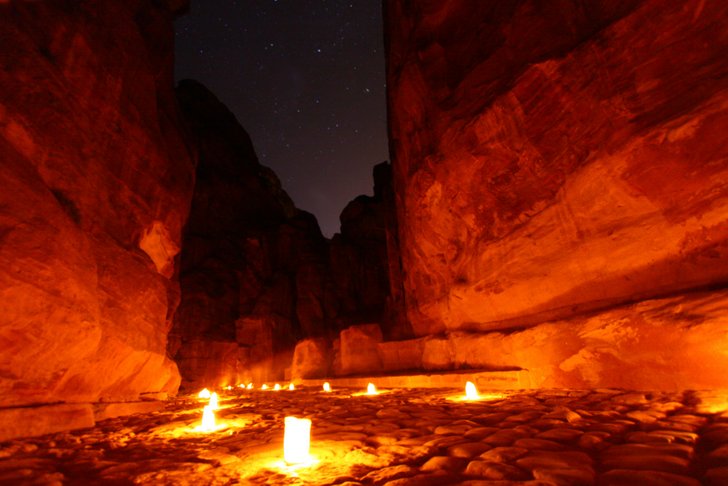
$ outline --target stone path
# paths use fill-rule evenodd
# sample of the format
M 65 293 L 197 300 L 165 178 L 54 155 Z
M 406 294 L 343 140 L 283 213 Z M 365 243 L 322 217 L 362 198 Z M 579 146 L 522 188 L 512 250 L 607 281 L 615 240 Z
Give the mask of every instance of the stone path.
M 0 443 L 0 484 L 288 484 L 485 485 L 641 485 L 689 486 L 703 484 L 728 485 L 728 412 L 728 396 L 695 392 L 673 393 L 644 393 L 615 390 L 578 391 L 554 390 L 513 392 L 492 401 L 465 402 L 450 399 L 460 392 L 438 389 L 391 390 L 376 396 L 351 396 L 355 390 L 334 390 L 333 394 L 307 389 L 291 391 L 223 391 L 218 418 L 226 427 L 212 434 L 193 431 L 200 421 L 202 402 L 190 395 L 171 400 L 164 411 L 102 421 L 91 429 Z M 312 454 L 318 462 L 293 469 L 282 462 L 283 418 L 289 414 L 312 419 Z

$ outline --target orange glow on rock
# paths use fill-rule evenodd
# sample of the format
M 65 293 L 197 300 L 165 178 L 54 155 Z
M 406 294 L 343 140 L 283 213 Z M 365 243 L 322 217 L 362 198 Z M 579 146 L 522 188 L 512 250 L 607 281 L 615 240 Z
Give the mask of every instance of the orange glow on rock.
M 284 459 L 287 464 L 303 464 L 311 461 L 310 451 L 310 441 L 311 419 L 300 419 L 296 417 L 289 416 L 285 418 L 284 445 Z

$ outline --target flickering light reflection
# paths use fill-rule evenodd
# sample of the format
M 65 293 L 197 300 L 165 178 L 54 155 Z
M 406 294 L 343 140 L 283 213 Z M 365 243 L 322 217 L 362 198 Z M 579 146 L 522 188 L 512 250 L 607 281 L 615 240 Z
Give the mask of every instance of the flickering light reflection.
M 310 449 L 310 441 L 311 419 L 301 419 L 291 416 L 287 416 L 284 421 L 285 426 L 284 435 L 284 460 L 288 465 L 301 464 L 305 464 L 311 462 Z

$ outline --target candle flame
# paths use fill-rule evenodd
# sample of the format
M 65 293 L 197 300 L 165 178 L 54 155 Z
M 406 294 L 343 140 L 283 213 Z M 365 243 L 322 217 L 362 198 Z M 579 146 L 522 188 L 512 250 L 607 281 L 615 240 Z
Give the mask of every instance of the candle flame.
M 323 388 L 324 392 L 331 392 L 331 386 L 329 382 L 325 382 L 324 384 L 323 382 Z
M 480 398 L 478 391 L 476 387 L 472 382 L 468 381 L 465 386 L 465 398 L 468 400 L 476 400 Z
M 198 393 L 198 398 L 205 399 L 209 399 L 211 395 L 210 391 L 206 388 L 205 388 Z
M 296 417 L 285 417 L 284 446 L 284 459 L 287 464 L 299 464 L 309 462 L 311 459 L 309 454 L 311 421 L 310 419 L 300 419 Z
M 375 395 L 378 393 L 376 388 L 374 384 L 372 383 L 368 383 L 367 388 L 367 394 L 370 395 Z
M 295 390 L 295 388 L 294 383 L 290 383 L 288 389 L 291 391 Z
M 261 390 L 267 390 L 268 388 L 267 384 L 263 384 L 261 387 Z
M 245 387 L 248 389 L 253 389 L 254 386 L 252 382 L 251 382 Z
M 224 389 L 227 391 L 229 391 L 233 389 L 234 388 L 230 385 L 226 386 Z
M 273 389 L 276 391 L 282 390 L 281 389 L 281 385 L 277 383 L 275 384 Z
M 209 404 L 203 408 L 203 412 L 202 421 L 200 429 L 205 432 L 210 432 L 214 431 L 216 427 L 215 416 L 213 408 Z

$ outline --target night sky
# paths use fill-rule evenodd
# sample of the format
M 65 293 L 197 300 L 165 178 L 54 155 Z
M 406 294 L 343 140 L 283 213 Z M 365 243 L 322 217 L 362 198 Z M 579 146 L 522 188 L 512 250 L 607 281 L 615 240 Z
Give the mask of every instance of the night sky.
M 176 21 L 176 79 L 192 78 L 202 82 L 233 112 L 252 138 L 260 162 L 274 170 L 297 207 L 315 214 L 324 234 L 329 237 L 340 230 L 338 216 L 346 204 L 358 194 L 372 194 L 372 166 L 388 158 L 386 127 L 385 87 L 381 2 L 377 0 L 192 0 L 190 12 Z

